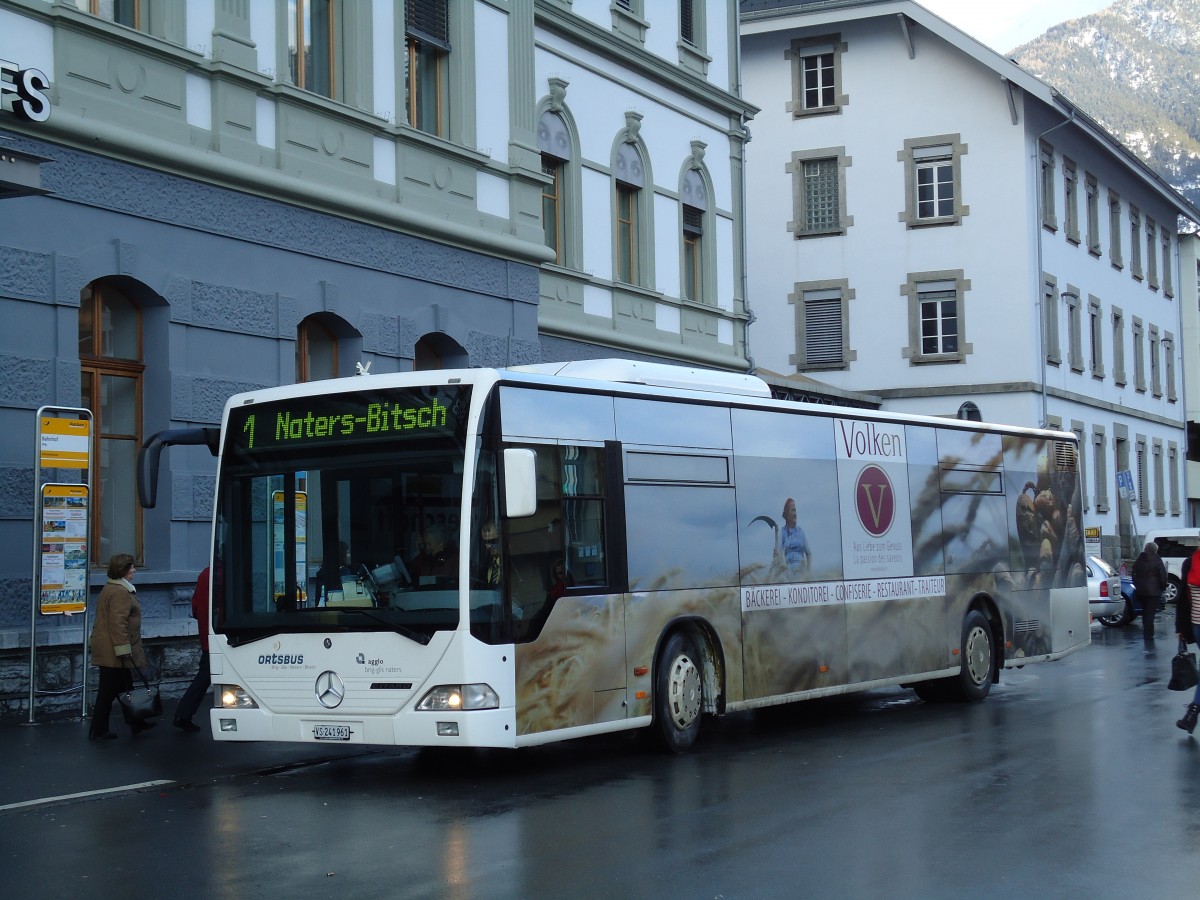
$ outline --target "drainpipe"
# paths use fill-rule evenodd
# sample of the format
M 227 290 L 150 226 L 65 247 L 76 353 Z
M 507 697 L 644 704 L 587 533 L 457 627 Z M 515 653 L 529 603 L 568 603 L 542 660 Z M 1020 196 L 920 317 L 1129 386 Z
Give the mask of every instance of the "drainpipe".
M 739 153 L 740 171 L 739 176 L 740 188 L 741 224 L 740 235 L 742 266 L 740 277 L 744 311 L 746 316 L 744 343 L 748 374 L 753 374 L 756 368 L 750 352 L 749 331 L 756 318 L 749 304 L 748 287 L 747 195 L 746 168 L 746 146 L 752 138 L 747 123 L 746 112 L 739 115 L 739 126 L 744 138 L 740 143 Z M 733 32 L 735 84 L 736 95 L 739 100 L 743 99 L 742 93 L 743 89 L 740 44 L 740 15 L 736 3 L 733 12 Z
M 1047 375 L 1044 295 L 1042 234 L 1043 230 L 1042 185 L 1040 162 L 1040 142 L 1048 134 L 1073 122 L 1075 118 L 1075 111 L 1072 107 L 1070 117 L 1039 134 L 1034 143 L 1032 161 L 1035 174 L 1035 227 L 1037 238 L 1036 247 L 1037 303 L 1039 330 L 1039 352 L 1041 363 L 1041 418 L 1040 427 L 1045 428 L 1048 423 L 1047 384 Z

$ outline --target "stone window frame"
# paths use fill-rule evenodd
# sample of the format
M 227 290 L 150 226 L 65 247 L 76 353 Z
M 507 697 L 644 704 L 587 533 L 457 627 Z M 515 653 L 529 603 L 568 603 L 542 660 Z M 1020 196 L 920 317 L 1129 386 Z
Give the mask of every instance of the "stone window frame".
M 1108 193 L 1109 227 L 1109 237 L 1110 241 L 1109 254 L 1112 267 L 1119 270 L 1124 269 L 1124 262 L 1122 246 L 1122 219 L 1120 194 L 1110 189 Z
M 1089 173 L 1085 173 L 1086 222 L 1087 232 L 1086 236 L 1088 252 L 1095 257 L 1101 257 L 1101 244 L 1099 220 L 1099 189 L 1097 177 Z
M 1162 252 L 1162 270 L 1163 280 L 1162 289 L 1165 297 L 1174 298 L 1173 259 L 1173 250 L 1172 237 L 1169 229 L 1164 226 L 1160 226 L 1160 236 Z
M 1154 219 L 1148 215 L 1145 219 L 1146 241 L 1146 269 L 1147 283 L 1151 290 L 1157 291 L 1160 287 L 1157 248 L 1158 229 Z
M 1170 515 L 1179 515 L 1181 511 L 1180 506 L 1180 492 L 1179 447 L 1175 441 L 1167 441 L 1167 466 L 1169 485 Z
M 793 291 L 788 295 L 788 302 L 795 307 L 795 326 L 794 345 L 797 351 L 789 355 L 789 363 L 795 366 L 797 372 L 820 370 L 843 370 L 857 359 L 857 352 L 851 348 L 849 330 L 849 304 L 855 297 L 855 291 L 849 285 L 848 278 L 795 283 Z M 840 302 L 841 342 L 841 359 L 837 361 L 809 362 L 807 340 L 808 331 L 806 319 L 808 301 L 836 299 Z M 814 294 L 824 294 L 837 296 L 809 297 Z
M 1107 448 L 1106 433 L 1103 426 L 1094 426 L 1092 430 L 1093 490 L 1096 513 L 1105 513 L 1109 511 L 1107 475 Z
M 1077 459 L 1079 470 L 1081 493 L 1081 507 L 1084 512 L 1090 511 L 1088 488 L 1088 471 L 1087 454 L 1083 451 L 1086 444 L 1086 430 L 1084 422 L 1077 420 L 1071 420 L 1070 431 L 1076 435 L 1079 451 Z
M 1077 167 L 1075 162 L 1064 155 L 1063 160 L 1064 212 L 1064 232 L 1067 241 L 1078 246 L 1081 242 L 1081 236 L 1079 228 L 1078 201 L 1078 191 L 1079 183 Z
M 559 166 L 559 188 L 558 207 L 560 218 L 560 248 L 557 265 L 568 268 L 581 269 L 583 264 L 582 183 L 582 166 L 579 134 L 575 119 L 564 97 L 569 84 L 563 79 L 552 77 L 548 80 L 549 92 L 538 104 L 535 113 L 535 122 L 540 123 L 545 115 L 556 115 L 563 124 L 569 146 L 565 148 L 570 157 L 565 158 L 559 153 L 551 153 L 539 146 L 539 153 L 556 161 Z
M 1111 313 L 1113 348 L 1113 369 L 1114 383 L 1119 387 L 1124 387 L 1128 382 L 1125 367 L 1124 312 L 1121 308 L 1114 306 Z
M 968 145 L 962 142 L 960 133 L 950 133 L 906 139 L 902 149 L 897 152 L 897 161 L 904 165 L 905 208 L 897 217 L 908 229 L 961 224 L 961 220 L 970 213 L 970 207 L 963 202 L 962 171 L 962 157 L 968 153 Z M 949 157 L 953 170 L 953 213 L 948 216 L 937 216 L 921 218 L 918 214 L 917 185 L 917 169 L 924 163 Z M 945 148 L 942 156 L 931 156 L 928 154 L 941 152 Z
M 1135 434 L 1133 445 L 1135 463 L 1134 468 L 1134 475 L 1137 492 L 1138 512 L 1143 515 L 1150 515 L 1149 483 L 1150 475 L 1147 457 L 1148 449 L 1147 437 L 1143 434 Z
M 1145 327 L 1143 321 L 1140 317 L 1133 316 L 1131 320 L 1131 335 L 1133 348 L 1134 387 L 1137 392 L 1142 393 L 1146 392 L 1144 335 Z
M 612 0 L 609 8 L 611 16 L 611 25 L 614 32 L 640 45 L 645 45 L 646 33 L 650 26 L 644 15 L 644 0 Z
M 1146 330 L 1146 334 L 1148 346 L 1149 381 L 1151 394 L 1156 398 L 1162 398 L 1161 348 L 1158 325 L 1150 324 Z
M 1047 364 L 1060 367 L 1062 361 L 1058 306 L 1060 300 L 1057 277 L 1043 271 L 1042 282 L 1043 350 Z
M 716 304 L 717 269 L 716 263 L 717 253 L 716 241 L 717 219 L 713 179 L 703 161 L 706 145 L 697 140 L 692 142 L 692 153 L 681 166 L 679 178 L 679 233 L 681 242 L 680 251 L 680 298 L 712 307 Z M 685 297 L 686 273 L 686 255 L 684 246 L 688 240 L 687 208 L 700 212 L 701 218 L 700 232 L 698 236 L 700 297 Z M 689 178 L 698 179 L 706 195 L 701 198 L 703 205 L 688 204 L 686 185 Z
M 707 51 L 707 0 L 681 0 L 678 7 L 679 17 L 679 39 L 677 43 L 678 60 L 680 67 L 706 78 L 712 57 Z M 683 35 L 683 6 L 686 2 L 690 6 L 692 23 L 692 40 L 686 40 Z
M 1161 340 L 1161 347 L 1163 358 L 1163 375 L 1165 392 L 1168 402 L 1175 403 L 1178 399 L 1176 387 L 1175 338 L 1172 332 L 1164 331 Z
M 626 124 L 613 141 L 610 154 L 610 199 L 612 214 L 612 277 L 614 282 L 652 290 L 655 283 L 654 224 L 654 180 L 648 147 L 640 135 L 642 114 L 628 110 L 625 114 Z M 633 256 L 634 271 L 632 280 L 626 282 L 619 278 L 619 185 L 621 181 L 617 161 L 623 145 L 631 145 L 640 160 L 642 168 L 642 184 L 625 183 L 636 188 L 636 218 L 634 223 Z
M 902 358 L 907 359 L 911 365 L 950 364 L 964 363 L 967 357 L 973 353 L 973 345 L 966 340 L 967 333 L 966 294 L 971 288 L 971 283 L 962 269 L 949 269 L 909 273 L 906 282 L 900 286 L 899 293 L 907 299 L 908 313 L 908 345 L 902 349 Z M 942 286 L 952 283 L 955 294 L 958 335 L 958 350 L 950 353 L 925 354 L 922 350 L 921 319 L 921 289 L 928 291 L 932 285 L 938 285 L 940 289 L 951 289 Z
M 849 102 L 849 97 L 842 92 L 842 77 L 841 58 L 848 48 L 838 33 L 793 39 L 784 55 L 790 62 L 792 99 L 785 103 L 785 109 L 795 119 L 812 116 L 838 114 Z M 806 107 L 804 100 L 804 59 L 832 53 L 833 91 L 833 104 Z
M 100 0 L 67 0 L 68 5 L 81 12 L 103 20 L 119 27 L 126 28 L 161 39 L 181 47 L 185 45 L 186 37 L 186 4 L 170 0 L 138 0 L 135 9 L 135 22 L 131 25 L 117 21 L 114 15 L 103 15 Z M 79 2 L 85 3 L 86 9 L 79 6 Z
M 1164 461 L 1164 447 L 1162 439 L 1157 437 L 1152 440 L 1151 447 L 1154 487 L 1153 493 L 1154 509 L 1154 514 L 1163 517 L 1166 513 L 1166 499 Z
M 1130 203 L 1129 210 L 1129 229 L 1131 246 L 1130 251 L 1130 273 L 1135 280 L 1141 281 L 1145 278 L 1142 267 L 1141 232 L 1141 214 L 1139 209 Z
M 1088 300 L 1090 358 L 1090 370 L 1093 377 L 1099 379 L 1103 379 L 1105 375 L 1103 348 L 1102 306 L 1100 299 L 1094 295 L 1089 295 Z
M 1068 283 L 1066 290 L 1061 295 L 1066 306 L 1067 318 L 1068 346 L 1068 364 L 1070 369 L 1077 374 L 1082 374 L 1084 370 L 1084 363 L 1082 349 L 1082 299 L 1076 286 Z
M 1038 197 L 1041 205 L 1040 217 L 1042 226 L 1051 231 L 1058 231 L 1058 223 L 1055 204 L 1055 171 L 1057 167 L 1053 146 L 1042 140 L 1039 147 L 1039 170 L 1040 180 Z
M 798 239 L 844 235 L 853 224 L 853 217 L 847 213 L 846 186 L 846 171 L 852 164 L 852 158 L 846 155 L 844 147 L 830 147 L 793 152 L 784 170 L 792 176 L 793 202 L 793 220 L 788 222 L 787 229 Z M 804 163 L 831 159 L 836 162 L 838 190 L 838 224 L 833 228 L 807 230 L 805 226 L 807 215 L 804 179 Z
M 276 0 L 276 14 L 275 19 L 278 84 L 311 96 L 318 96 L 359 110 L 370 111 L 372 107 L 372 83 L 370 75 L 373 43 L 371 37 L 371 18 L 369 4 L 335 2 L 331 54 L 331 90 L 329 94 L 309 90 L 290 81 L 288 53 L 288 0 Z

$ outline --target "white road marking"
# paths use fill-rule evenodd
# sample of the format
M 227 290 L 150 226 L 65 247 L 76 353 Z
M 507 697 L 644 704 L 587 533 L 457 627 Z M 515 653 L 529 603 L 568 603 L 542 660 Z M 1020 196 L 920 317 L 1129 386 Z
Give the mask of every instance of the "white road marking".
M 0 806 L 0 811 L 43 805 L 84 798 L 99 795 L 120 792 L 134 791 L 146 788 L 172 784 L 173 780 L 154 780 L 145 782 L 51 797 L 19 802 Z

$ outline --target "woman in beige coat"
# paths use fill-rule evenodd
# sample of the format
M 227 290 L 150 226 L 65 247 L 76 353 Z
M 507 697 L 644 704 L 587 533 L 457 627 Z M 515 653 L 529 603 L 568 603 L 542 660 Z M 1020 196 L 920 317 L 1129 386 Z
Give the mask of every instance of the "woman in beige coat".
M 98 667 L 99 675 L 97 692 L 89 734 L 91 740 L 116 738 L 108 727 L 111 707 L 118 694 L 133 688 L 132 671 L 134 666 L 143 667 L 146 662 L 141 643 L 141 608 L 131 581 L 136 571 L 133 557 L 128 554 L 117 554 L 110 560 L 107 571 L 108 579 L 98 598 L 90 645 L 92 663 Z M 131 729 L 134 734 L 154 726 L 152 722 L 132 722 Z

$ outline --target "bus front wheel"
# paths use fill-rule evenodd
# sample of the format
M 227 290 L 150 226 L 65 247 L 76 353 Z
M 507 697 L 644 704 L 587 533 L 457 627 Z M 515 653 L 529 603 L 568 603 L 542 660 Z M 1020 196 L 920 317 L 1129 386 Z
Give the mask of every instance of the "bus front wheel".
M 694 744 L 699 733 L 703 703 L 703 689 L 701 665 L 694 641 L 683 632 L 674 632 L 662 648 L 656 673 L 653 728 L 663 748 L 673 753 L 682 753 Z

